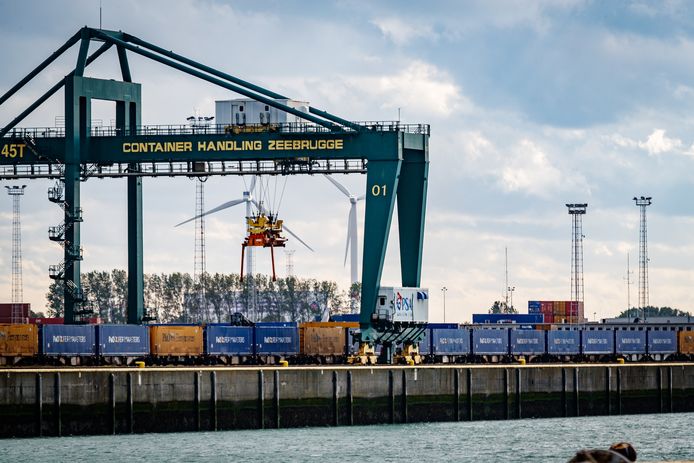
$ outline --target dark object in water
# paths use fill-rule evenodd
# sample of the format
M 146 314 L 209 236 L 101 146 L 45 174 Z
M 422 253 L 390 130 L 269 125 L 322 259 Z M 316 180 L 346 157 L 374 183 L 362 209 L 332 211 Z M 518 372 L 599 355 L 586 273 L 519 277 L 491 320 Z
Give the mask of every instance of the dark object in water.
M 567 463 L 631 463 L 636 461 L 637 455 L 635 450 L 631 444 L 625 443 L 618 443 L 611 446 L 609 450 L 591 449 L 593 450 L 582 450 L 576 453 L 576 455 Z
M 629 461 L 634 463 L 637 459 L 637 454 L 634 448 L 631 444 L 625 442 L 621 442 L 612 445 L 609 450 L 616 452 L 625 457 Z

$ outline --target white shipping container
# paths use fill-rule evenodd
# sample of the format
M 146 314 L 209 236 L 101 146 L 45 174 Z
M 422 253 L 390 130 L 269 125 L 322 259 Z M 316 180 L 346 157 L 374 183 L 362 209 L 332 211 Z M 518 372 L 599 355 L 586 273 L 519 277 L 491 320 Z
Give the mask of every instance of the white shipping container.
M 387 315 L 387 318 L 393 321 L 404 322 L 428 322 L 428 288 L 380 287 L 376 312 L 381 316 Z

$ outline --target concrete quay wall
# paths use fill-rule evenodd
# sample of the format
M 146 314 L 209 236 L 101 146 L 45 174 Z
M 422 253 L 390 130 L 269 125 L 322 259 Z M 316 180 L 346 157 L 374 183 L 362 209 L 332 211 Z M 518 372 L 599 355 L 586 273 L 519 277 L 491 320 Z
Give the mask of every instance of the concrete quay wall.
M 450 421 L 621 414 L 685 412 L 694 411 L 694 364 L 682 363 L 646 364 L 535 365 L 376 367 L 332 367 L 130 368 L 0 369 L 0 437 L 53 435 L 156 432 L 348 425 L 434 421 Z

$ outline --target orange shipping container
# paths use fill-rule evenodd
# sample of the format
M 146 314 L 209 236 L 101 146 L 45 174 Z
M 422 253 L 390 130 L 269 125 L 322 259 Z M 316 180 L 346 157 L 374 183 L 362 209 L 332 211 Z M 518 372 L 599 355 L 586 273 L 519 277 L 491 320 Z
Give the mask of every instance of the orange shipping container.
M 203 354 L 203 330 L 201 326 L 179 325 L 155 325 L 150 327 L 150 337 L 151 351 L 152 355 L 167 356 L 194 356 Z
M 38 354 L 38 326 L 30 324 L 5 324 L 0 326 L 0 356 L 32 356 Z
M 345 353 L 346 339 L 346 329 L 342 327 L 313 327 L 307 326 L 300 328 L 300 352 L 305 355 L 342 355 Z
M 690 331 L 679 331 L 679 350 L 681 354 L 692 355 L 694 354 L 694 332 Z

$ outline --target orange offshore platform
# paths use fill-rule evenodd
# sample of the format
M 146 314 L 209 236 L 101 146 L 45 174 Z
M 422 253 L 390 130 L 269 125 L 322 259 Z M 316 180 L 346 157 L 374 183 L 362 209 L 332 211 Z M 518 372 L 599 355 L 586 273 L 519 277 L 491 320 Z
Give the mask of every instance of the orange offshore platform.
M 255 247 L 269 247 L 271 252 L 272 270 L 272 280 L 276 282 L 276 276 L 274 256 L 274 247 L 285 247 L 286 240 L 288 239 L 282 236 L 283 226 L 283 220 L 278 219 L 271 214 L 259 213 L 258 215 L 247 218 L 247 235 L 242 244 L 240 281 L 243 281 L 243 265 L 246 247 L 250 246 Z

